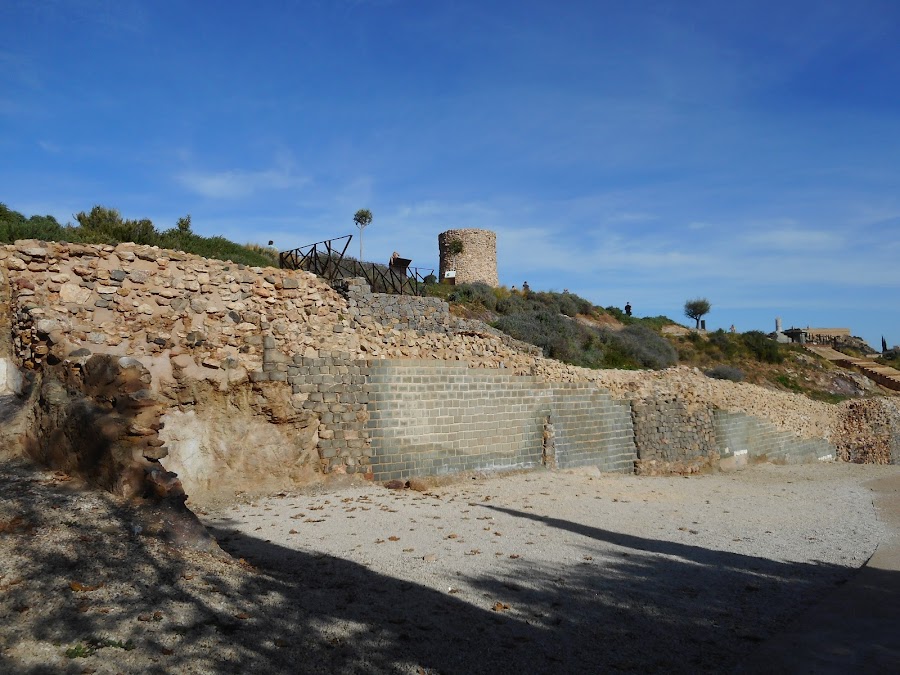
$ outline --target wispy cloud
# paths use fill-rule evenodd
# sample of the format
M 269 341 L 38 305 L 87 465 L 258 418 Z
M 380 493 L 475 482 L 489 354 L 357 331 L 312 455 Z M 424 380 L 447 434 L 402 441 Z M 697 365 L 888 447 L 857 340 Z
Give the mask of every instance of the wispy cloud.
M 839 249 L 843 247 L 844 241 L 843 237 L 829 231 L 788 227 L 784 229 L 769 229 L 746 235 L 740 238 L 745 245 L 771 252 L 796 252 L 800 254 L 813 251 L 819 252 Z
M 176 175 L 177 181 L 185 188 L 202 196 L 214 199 L 234 199 L 246 197 L 262 191 L 298 189 L 310 182 L 307 177 L 296 175 L 288 169 L 270 169 L 259 171 L 248 171 L 236 169 L 218 172 L 186 171 Z

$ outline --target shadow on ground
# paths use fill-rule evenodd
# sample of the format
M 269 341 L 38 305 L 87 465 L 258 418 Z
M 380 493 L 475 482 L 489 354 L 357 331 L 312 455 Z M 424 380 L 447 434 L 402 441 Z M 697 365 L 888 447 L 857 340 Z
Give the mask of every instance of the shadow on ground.
M 303 673 L 397 672 L 428 673 L 707 672 L 729 670 L 793 616 L 847 577 L 847 569 L 828 565 L 792 564 L 635 537 L 550 518 L 539 518 L 541 526 L 560 527 L 616 546 L 615 555 L 596 562 L 584 560 L 553 570 L 526 562 L 502 576 L 467 578 L 484 596 L 479 606 L 424 586 L 392 578 L 340 558 L 300 552 L 229 530 L 228 551 L 251 558 L 254 568 L 200 554 L 179 553 L 133 531 L 133 511 L 102 493 L 80 493 L 21 472 L 0 474 L 0 522 L 14 511 L 18 520 L 0 538 L 15 537 L 15 554 L 0 584 L 0 642 L 8 647 L 27 637 L 53 646 L 58 654 L 93 637 L 137 646 L 130 653 L 110 645 L 86 659 L 70 658 L 71 673 L 107 665 L 129 672 L 280 672 Z M 40 665 L 4 662 L 15 649 L 0 652 L 0 667 L 26 673 L 57 671 Z M 104 585 L 93 591 L 73 591 L 72 582 Z M 48 601 L 31 607 L 35 591 Z M 530 514 L 494 507 L 511 515 L 532 518 Z M 510 608 L 493 611 L 495 602 Z

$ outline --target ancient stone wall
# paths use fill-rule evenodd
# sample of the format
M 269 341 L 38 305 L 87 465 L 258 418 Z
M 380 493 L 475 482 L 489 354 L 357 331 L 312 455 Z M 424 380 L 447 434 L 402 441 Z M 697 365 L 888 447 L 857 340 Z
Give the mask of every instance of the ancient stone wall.
M 873 414 L 750 385 L 713 380 L 688 367 L 659 372 L 594 371 L 561 364 L 479 322 L 453 318 L 440 300 L 371 294 L 363 283 L 350 281 L 341 294 L 307 272 L 248 267 L 132 244 L 101 246 L 23 241 L 0 247 L 0 321 L 4 321 L 11 363 L 57 382 L 40 386 L 42 405 L 70 411 L 63 417 L 44 416 L 45 428 L 71 434 L 79 427 L 66 420 L 122 419 L 122 411 L 102 387 L 91 394 L 84 370 L 93 357 L 130 358 L 159 422 L 133 428 L 109 427 L 116 448 L 142 447 L 131 453 L 151 490 L 150 471 L 162 468 L 157 479 L 167 481 L 166 469 L 180 473 L 190 493 L 284 489 L 335 473 L 358 473 L 369 477 L 474 468 L 550 465 L 591 465 L 625 471 L 635 459 L 635 444 L 643 462 L 715 461 L 714 452 L 756 451 L 740 435 L 767 437 L 757 454 L 788 461 L 791 447 L 801 448 L 797 457 L 818 458 L 822 439 L 842 448 L 842 456 L 873 461 L 896 460 L 900 426 L 895 407 Z M 37 455 L 52 457 L 53 433 L 38 437 Z M 140 486 L 107 482 L 111 488 L 138 491 Z M 754 420 L 722 417 L 722 411 L 752 416 Z M 426 392 L 413 388 L 427 383 L 403 378 L 431 378 Z M 881 444 L 877 453 L 865 450 L 873 437 Z M 419 410 L 430 404 L 439 423 Z M 711 442 L 709 414 L 714 415 L 715 443 Z M 98 414 L 77 418 L 87 408 Z M 411 376 L 406 367 L 423 370 Z
M 0 359 L 6 359 L 14 355 L 12 345 L 12 314 L 9 275 L 0 264 Z M 0 248 L 0 260 L 5 259 L 9 254 Z
M 836 438 L 837 454 L 840 460 L 857 463 L 900 464 L 900 409 L 895 400 L 886 398 L 844 402 L 838 409 Z
M 496 252 L 496 234 L 492 231 L 480 229 L 458 229 L 442 232 L 438 237 L 440 260 L 440 279 L 444 280 L 447 271 L 455 271 L 455 284 L 481 282 L 494 287 L 499 286 Z M 454 252 L 454 246 L 461 246 L 461 252 Z
M 632 401 L 634 431 L 639 457 L 639 473 L 648 473 L 662 469 L 684 473 L 704 468 L 715 462 L 718 457 L 714 420 L 714 412 L 712 406 L 690 405 L 682 397 L 667 397 L 639 399 Z

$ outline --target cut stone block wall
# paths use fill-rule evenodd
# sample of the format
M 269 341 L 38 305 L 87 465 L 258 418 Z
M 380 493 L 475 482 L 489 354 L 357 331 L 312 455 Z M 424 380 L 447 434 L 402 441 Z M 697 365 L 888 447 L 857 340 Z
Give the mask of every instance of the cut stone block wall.
M 371 439 L 373 472 L 376 480 L 474 470 L 528 468 L 551 462 L 562 468 L 591 465 L 610 471 L 632 472 L 635 456 L 628 403 L 614 401 L 608 394 L 586 385 L 551 386 L 530 377 L 516 376 L 494 370 L 469 369 L 466 365 L 422 360 L 369 361 L 369 421 L 367 427 Z M 545 459 L 545 424 L 552 424 L 553 456 Z
M 633 473 L 636 456 L 636 448 L 632 422 L 631 407 L 628 402 L 614 400 L 610 394 L 591 386 L 571 384 L 554 386 L 551 390 L 551 417 L 556 466 L 563 469 L 588 466 L 595 466 L 603 471 Z
M 714 414 L 716 441 L 721 456 L 725 458 L 745 453 L 749 461 L 768 461 L 778 463 L 806 463 L 818 460 L 833 460 L 837 457 L 835 447 L 825 439 L 802 439 L 788 432 L 779 431 L 771 424 L 758 418 L 742 413 L 716 410 Z
M 541 465 L 543 421 L 540 412 L 548 404 L 539 385 L 533 378 L 509 376 L 498 371 L 470 370 L 463 364 L 429 362 L 424 360 L 369 362 L 369 432 L 373 447 L 373 469 L 376 480 L 423 475 L 438 475 L 467 470 L 527 468 Z

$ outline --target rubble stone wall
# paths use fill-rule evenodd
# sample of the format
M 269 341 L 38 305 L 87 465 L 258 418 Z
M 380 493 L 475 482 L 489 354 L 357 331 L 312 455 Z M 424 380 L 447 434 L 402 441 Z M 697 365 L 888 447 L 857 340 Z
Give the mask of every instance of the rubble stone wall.
M 0 247 L 0 348 L 9 352 L 8 363 L 38 375 L 57 370 L 59 387 L 42 387 L 46 404 L 72 407 L 87 383 L 85 368 L 92 357 L 131 358 L 125 371 L 140 372 L 141 389 L 161 422 L 120 430 L 121 465 L 133 446 L 138 468 L 175 467 L 192 493 L 227 485 L 240 489 L 289 487 L 336 472 L 372 476 L 551 463 L 562 467 L 589 464 L 622 471 L 637 453 L 652 462 L 730 449 L 742 435 L 783 433 L 787 445 L 759 451 L 774 458 L 791 443 L 803 448 L 804 439 L 828 440 L 850 461 L 897 461 L 900 419 L 892 403 L 835 406 L 756 386 L 713 380 L 685 366 L 660 372 L 594 371 L 561 364 L 479 322 L 452 317 L 441 300 L 372 294 L 363 282 L 350 281 L 342 294 L 307 272 L 250 267 L 132 244 L 109 246 L 21 241 Z M 131 404 L 95 387 L 94 410 L 132 414 Z M 434 378 L 425 398 L 406 381 L 405 367 L 422 369 L 421 377 Z M 417 409 L 430 400 L 443 419 L 437 431 Z M 718 411 L 750 415 L 761 424 L 728 421 Z M 715 448 L 711 439 L 709 411 L 714 411 Z M 818 450 L 803 449 L 800 455 L 811 458 Z M 140 492 L 135 478 L 126 489 Z M 478 417 L 482 408 L 495 419 Z M 58 429 L 75 430 L 61 420 Z
M 438 298 L 388 294 L 371 292 L 369 285 L 362 277 L 343 281 L 338 289 L 347 297 L 348 314 L 356 324 L 363 325 L 369 321 L 374 321 L 390 329 L 435 332 L 444 332 L 451 323 L 448 304 Z
M 781 463 L 795 463 L 833 460 L 836 456 L 835 446 L 824 438 L 798 438 L 796 434 L 778 429 L 769 422 L 741 412 L 721 410 L 709 405 L 688 404 L 685 400 L 675 397 L 642 399 L 632 401 L 634 429 L 639 458 L 637 466 L 638 473 L 649 474 L 667 471 L 689 473 L 716 466 L 723 460 L 728 460 L 737 465 L 762 461 Z
M 668 463 L 689 462 L 708 457 L 717 449 L 713 410 L 711 406 L 689 405 L 684 399 L 673 397 L 663 398 L 640 399 L 632 402 L 634 431 L 640 459 Z
M 883 398 L 844 402 L 839 409 L 836 438 L 837 453 L 840 460 L 859 463 L 900 464 L 900 407 L 894 399 Z
M 496 252 L 496 235 L 493 231 L 481 229 L 456 229 L 446 231 L 438 235 L 440 262 L 439 268 L 441 281 L 447 271 L 456 271 L 455 284 L 482 282 L 493 287 L 499 286 Z M 452 253 L 451 248 L 454 242 L 460 242 L 462 249 L 460 253 Z

